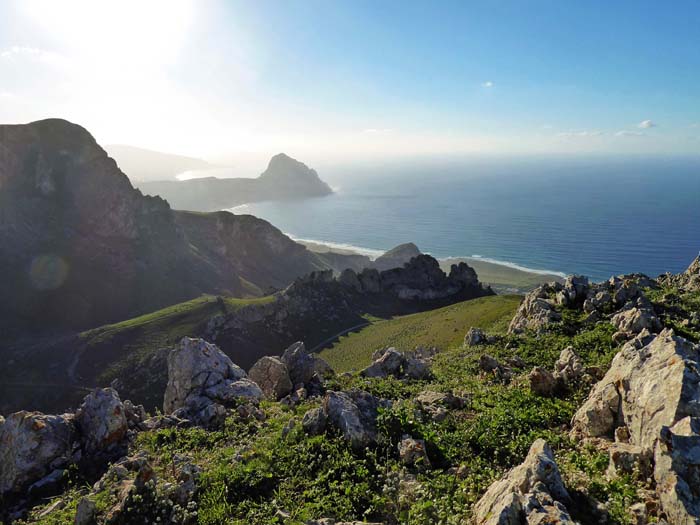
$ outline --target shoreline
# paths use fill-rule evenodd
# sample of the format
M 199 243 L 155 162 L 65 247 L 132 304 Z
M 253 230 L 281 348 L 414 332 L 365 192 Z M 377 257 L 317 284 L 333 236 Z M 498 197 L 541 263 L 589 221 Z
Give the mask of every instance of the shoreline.
M 482 282 L 489 285 L 496 291 L 500 293 L 524 293 L 545 282 L 562 281 L 567 276 L 562 272 L 528 268 L 514 263 L 476 256 L 451 256 L 449 257 L 436 257 L 443 271 L 449 272 L 451 265 L 465 262 L 474 269 Z M 385 252 L 381 250 L 360 247 L 345 243 L 300 238 L 285 232 L 291 239 L 305 246 L 310 250 L 319 253 L 333 252 L 348 255 L 364 255 L 373 260 Z

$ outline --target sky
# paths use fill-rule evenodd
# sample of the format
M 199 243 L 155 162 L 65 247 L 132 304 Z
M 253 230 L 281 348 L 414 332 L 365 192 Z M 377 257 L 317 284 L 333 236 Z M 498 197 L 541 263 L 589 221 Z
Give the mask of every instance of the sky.
M 312 162 L 358 158 L 477 154 L 694 154 L 700 152 L 700 8 L 698 0 L 656 1 L 491 0 L 475 1 L 279 0 L 231 1 L 201 0 L 0 0 L 0 123 L 20 123 L 56 116 L 84 125 L 102 144 L 126 144 L 215 160 L 283 151 Z

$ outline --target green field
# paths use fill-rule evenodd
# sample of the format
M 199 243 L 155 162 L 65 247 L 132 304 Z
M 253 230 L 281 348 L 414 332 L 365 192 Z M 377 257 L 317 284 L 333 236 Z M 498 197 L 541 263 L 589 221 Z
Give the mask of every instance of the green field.
M 431 311 L 397 317 L 387 320 L 370 319 L 371 325 L 342 337 L 331 347 L 324 350 L 319 354 L 338 372 L 362 369 L 371 362 L 371 355 L 376 349 L 392 346 L 402 349 L 412 349 L 417 346 L 434 347 L 444 349 L 460 345 L 470 326 L 479 327 L 488 331 L 504 331 L 522 299 L 518 295 L 484 297 L 467 301 Z

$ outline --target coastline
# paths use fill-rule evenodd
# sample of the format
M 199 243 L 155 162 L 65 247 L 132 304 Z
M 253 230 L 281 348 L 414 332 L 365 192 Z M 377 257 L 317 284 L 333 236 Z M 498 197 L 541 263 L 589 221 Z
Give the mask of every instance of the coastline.
M 449 257 L 437 258 L 441 267 L 445 272 L 449 272 L 451 265 L 465 262 L 475 270 L 481 282 L 490 285 L 498 294 L 526 293 L 542 283 L 554 281 L 563 281 L 566 275 L 562 272 L 527 268 L 513 263 L 486 258 L 470 256 Z M 295 241 L 305 246 L 311 251 L 319 253 L 337 253 L 347 255 L 364 255 L 373 260 L 384 253 L 384 251 L 328 241 L 305 239 L 284 233 Z

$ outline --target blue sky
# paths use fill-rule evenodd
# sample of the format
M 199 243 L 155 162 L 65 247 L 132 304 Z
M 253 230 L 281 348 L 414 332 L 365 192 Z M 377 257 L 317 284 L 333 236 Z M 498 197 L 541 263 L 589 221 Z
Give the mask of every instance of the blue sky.
M 639 153 L 686 154 L 700 152 L 700 5 L 698 1 L 650 2 L 496 1 L 427 2 L 385 1 L 201 1 L 107 2 L 36 0 L 0 2 L 0 122 L 22 122 L 49 116 L 63 116 L 87 126 L 101 142 L 117 142 L 214 158 L 285 150 L 308 159 L 444 154 Z

